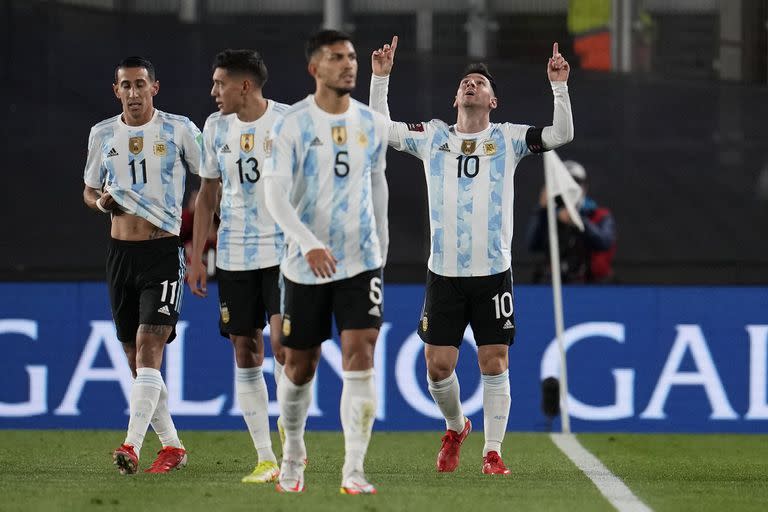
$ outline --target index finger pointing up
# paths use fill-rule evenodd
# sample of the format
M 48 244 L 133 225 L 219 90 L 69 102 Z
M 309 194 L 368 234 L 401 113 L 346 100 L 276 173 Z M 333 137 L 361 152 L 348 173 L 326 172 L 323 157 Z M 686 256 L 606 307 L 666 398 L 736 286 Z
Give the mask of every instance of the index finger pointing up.
M 390 47 L 393 52 L 396 50 L 398 42 L 398 36 L 396 35 L 394 35 L 392 39 L 392 41 Z
M 553 44 L 552 53 L 553 57 L 556 57 L 559 53 L 559 47 L 557 42 L 554 42 Z

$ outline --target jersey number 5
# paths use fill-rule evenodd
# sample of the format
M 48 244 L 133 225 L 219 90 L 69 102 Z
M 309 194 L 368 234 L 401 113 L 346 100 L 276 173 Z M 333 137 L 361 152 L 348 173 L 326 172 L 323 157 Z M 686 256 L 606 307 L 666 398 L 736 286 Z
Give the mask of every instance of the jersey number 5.
M 336 153 L 334 165 L 334 170 L 335 174 L 339 177 L 345 177 L 349 174 L 350 168 L 348 162 L 348 151 L 340 151 Z

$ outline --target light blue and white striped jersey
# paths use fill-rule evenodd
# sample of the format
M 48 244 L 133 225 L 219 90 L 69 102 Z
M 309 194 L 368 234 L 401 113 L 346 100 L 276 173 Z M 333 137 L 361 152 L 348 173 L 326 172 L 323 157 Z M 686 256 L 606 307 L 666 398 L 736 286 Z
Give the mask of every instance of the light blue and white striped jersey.
M 176 235 L 180 232 L 182 205 L 187 170 L 198 175 L 202 161 L 202 136 L 200 131 L 187 117 L 169 114 L 156 109 L 152 118 L 147 124 L 135 127 L 126 125 L 119 115 L 103 121 L 92 127 L 89 137 L 87 160 L 84 173 L 84 181 L 87 186 L 107 191 L 125 212 L 145 219 L 159 228 Z
M 284 237 L 282 231 L 266 208 L 264 188 L 262 177 L 270 131 L 276 119 L 288 109 L 287 105 L 268 100 L 267 110 L 258 120 L 246 123 L 239 120 L 236 114 L 222 115 L 218 112 L 209 116 L 203 129 L 204 151 L 204 164 L 199 176 L 206 178 L 222 180 L 221 221 L 218 231 L 216 266 L 224 270 L 239 271 L 265 268 L 278 265 L 284 248 Z
M 385 176 L 388 120 L 357 100 L 352 100 L 346 113 L 336 115 L 327 113 L 317 106 L 314 96 L 310 95 L 290 108 L 274 126 L 272 133 L 272 152 L 265 170 L 266 180 L 284 180 L 289 183 L 289 200 L 301 221 L 320 243 L 328 247 L 337 260 L 337 271 L 331 279 L 318 278 L 312 272 L 301 250 L 300 243 L 286 227 L 287 253 L 281 264 L 281 272 L 292 281 L 304 284 L 315 284 L 344 279 L 382 266 L 388 241 L 385 203 L 378 211 L 382 218 L 376 219 L 374 200 L 378 197 L 386 198 Z
M 488 276 L 506 271 L 511 265 L 511 247 L 513 224 L 514 172 L 520 160 L 531 153 L 526 143 L 527 125 L 491 123 L 486 130 L 473 134 L 462 134 L 438 119 L 422 123 L 390 122 L 389 143 L 396 149 L 409 153 L 423 160 L 428 192 L 431 242 L 428 266 L 431 271 L 442 276 L 455 277 Z

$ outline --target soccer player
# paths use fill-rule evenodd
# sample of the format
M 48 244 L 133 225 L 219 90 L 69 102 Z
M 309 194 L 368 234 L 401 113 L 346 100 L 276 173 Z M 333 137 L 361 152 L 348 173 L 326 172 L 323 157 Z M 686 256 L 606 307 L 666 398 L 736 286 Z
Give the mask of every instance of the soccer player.
M 281 263 L 284 296 L 282 334 L 286 355 L 284 372 L 277 393 L 286 440 L 277 490 L 288 492 L 303 492 L 306 451 L 303 436 L 311 394 L 311 385 L 321 353 L 321 343 L 330 337 L 333 315 L 341 337 L 343 380 L 340 411 L 345 443 L 341 490 L 344 494 L 374 494 L 377 489 L 366 480 L 363 467 L 377 405 L 373 364 L 374 350 L 383 313 L 382 271 L 388 248 L 387 213 L 388 190 L 384 173 L 387 142 L 387 119 L 349 97 L 356 84 L 358 60 L 350 37 L 340 31 L 324 30 L 313 35 L 305 45 L 309 72 L 316 81 L 316 92 L 291 107 L 273 128 L 272 153 L 265 171 L 267 207 L 284 230 L 287 240 L 287 254 Z
M 513 175 L 518 162 L 527 155 L 555 148 L 573 139 L 573 123 L 567 86 L 569 66 L 555 44 L 546 69 L 554 95 L 554 117 L 552 125 L 542 129 L 518 124 L 490 123 L 490 112 L 498 106 L 496 84 L 486 65 L 470 64 L 460 79 L 454 102 L 458 112 L 456 123 L 451 125 L 439 120 L 415 123 L 390 122 L 389 145 L 420 158 L 424 164 L 430 210 L 431 249 L 428 265 L 425 302 L 417 330 L 424 343 L 429 391 L 445 418 L 447 428 L 436 462 L 438 472 L 452 472 L 458 467 L 461 445 L 471 430 L 471 422 L 463 415 L 455 367 L 466 326 L 471 325 L 478 348 L 478 361 L 482 376 L 485 442 L 482 469 L 485 474 L 509 474 L 501 458 L 501 446 L 506 429 L 510 402 L 510 387 L 508 373 L 508 349 L 514 338 L 514 324 L 511 267 L 511 249 L 513 218 Z M 372 53 L 371 107 L 389 117 L 387 98 L 388 82 L 397 45 L 396 35 L 391 42 Z
M 118 65 L 115 72 L 114 94 L 122 104 L 122 113 L 97 124 L 91 129 L 84 178 L 84 202 L 95 211 L 111 214 L 111 237 L 107 252 L 107 282 L 116 330 L 135 378 L 130 395 L 130 416 L 126 440 L 112 455 L 121 474 L 134 474 L 138 468 L 141 447 L 150 421 L 163 446 L 147 473 L 164 473 L 186 466 L 187 456 L 168 410 L 168 393 L 160 371 L 165 344 L 173 341 L 181 304 L 185 266 L 185 260 L 179 237 L 186 172 L 199 173 L 202 155 L 200 131 L 188 118 L 163 112 L 154 107 L 153 99 L 160 89 L 152 62 L 140 57 L 128 57 Z
M 262 332 L 267 318 L 270 323 L 270 336 L 275 362 L 276 383 L 282 371 L 283 351 L 279 342 L 280 320 L 279 263 L 284 243 L 284 235 L 266 208 L 263 175 L 267 139 L 274 121 L 288 106 L 264 98 L 262 91 L 268 77 L 267 68 L 260 54 L 253 50 L 226 50 L 216 55 L 213 66 L 213 83 L 211 94 L 220 110 L 208 117 L 203 130 L 204 162 L 200 172 L 201 184 L 196 203 L 192 255 L 188 278 L 191 291 L 199 297 L 206 297 L 206 269 L 202 261 L 203 251 L 218 201 L 219 179 L 222 183 L 220 224 L 218 229 L 216 266 L 219 285 L 220 331 L 233 345 L 236 363 L 235 386 L 239 403 L 259 459 L 252 473 L 241 479 L 246 483 L 274 482 L 280 472 L 272 449 L 269 426 L 267 389 L 262 371 L 264 348 Z

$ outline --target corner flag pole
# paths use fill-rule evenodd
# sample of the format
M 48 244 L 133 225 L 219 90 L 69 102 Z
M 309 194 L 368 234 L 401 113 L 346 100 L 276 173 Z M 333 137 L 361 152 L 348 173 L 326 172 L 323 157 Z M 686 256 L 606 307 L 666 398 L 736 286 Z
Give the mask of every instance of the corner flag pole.
M 551 271 L 556 334 L 560 355 L 560 373 L 559 378 L 560 396 L 561 424 L 563 433 L 571 433 L 570 422 L 567 400 L 568 394 L 566 356 L 563 341 L 564 322 L 563 317 L 562 292 L 559 245 L 557 234 L 557 225 L 555 215 L 555 195 L 551 192 L 555 190 L 554 170 L 551 166 L 545 165 L 545 184 L 547 191 L 547 212 L 549 239 Z

